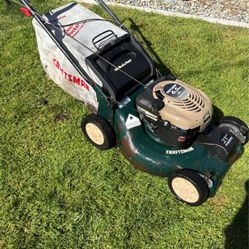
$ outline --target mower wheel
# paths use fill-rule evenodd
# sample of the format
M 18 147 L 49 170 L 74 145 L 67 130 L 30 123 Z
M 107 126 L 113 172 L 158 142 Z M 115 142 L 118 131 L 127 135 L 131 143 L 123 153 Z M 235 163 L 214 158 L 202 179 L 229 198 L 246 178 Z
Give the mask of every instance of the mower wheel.
M 203 178 L 196 172 L 191 170 L 185 169 L 181 169 L 173 174 L 173 175 L 169 177 L 168 182 L 169 187 L 173 194 L 181 201 L 191 206 L 198 206 L 204 203 L 207 199 L 209 195 L 209 190 L 207 184 Z
M 248 137 L 249 129 L 246 123 L 244 122 L 240 119 L 236 117 L 230 116 L 225 116 L 220 122 L 219 127 L 222 127 L 227 130 L 233 133 L 239 140 L 241 144 L 245 144 L 248 140 Z
M 90 143 L 91 143 L 96 147 L 101 150 L 106 150 L 111 148 L 115 146 L 116 144 L 116 136 L 114 131 L 110 124 L 105 119 L 98 115 L 94 114 L 90 114 L 87 116 L 82 120 L 81 127 L 84 134 Z

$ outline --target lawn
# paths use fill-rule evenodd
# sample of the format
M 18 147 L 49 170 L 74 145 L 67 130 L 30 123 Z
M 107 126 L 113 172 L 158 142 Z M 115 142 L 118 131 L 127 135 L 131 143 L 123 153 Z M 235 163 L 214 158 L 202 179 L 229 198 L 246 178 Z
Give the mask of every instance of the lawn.
M 248 144 L 243 156 L 231 169 L 226 176 L 216 196 L 200 207 L 192 208 L 177 201 L 171 194 L 165 179 L 148 175 L 135 169 L 124 159 L 118 148 L 103 152 L 96 149 L 87 142 L 80 129 L 81 118 L 89 112 L 84 106 L 65 93 L 47 78 L 41 66 L 36 46 L 35 35 L 29 18 L 22 16 L 15 5 L 8 9 L 1 1 L 0 8 L 0 146 L 0 248 L 79 248 L 90 249 L 99 248 L 132 249 L 209 248 L 248 249 L 248 198 L 247 194 L 249 149 Z M 249 30 L 212 24 L 196 20 L 169 17 L 127 9 L 113 8 L 129 29 L 131 25 L 130 16 L 162 61 L 182 80 L 206 92 L 214 103 L 227 115 L 235 115 L 249 123 L 249 41 Z M 31 1 L 43 13 L 68 1 L 51 0 L 45 1 Z M 98 7 L 90 7 L 98 13 L 104 15 Z M 133 33 L 139 38 L 138 32 Z

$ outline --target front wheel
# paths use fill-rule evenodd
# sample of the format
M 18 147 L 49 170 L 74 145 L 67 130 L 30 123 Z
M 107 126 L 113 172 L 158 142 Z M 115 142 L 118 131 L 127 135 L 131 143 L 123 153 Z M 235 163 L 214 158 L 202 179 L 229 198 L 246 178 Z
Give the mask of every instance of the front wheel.
M 171 191 L 176 197 L 176 198 L 185 203 L 191 206 L 198 206 L 204 203 L 207 199 L 209 195 L 209 190 L 207 184 L 203 178 L 196 172 L 191 170 L 185 169 L 183 169 L 176 172 L 171 176 L 169 177 L 168 182 L 169 187 Z
M 106 150 L 111 148 L 115 146 L 116 142 L 116 138 L 115 133 L 112 127 L 111 126 L 105 119 L 98 115 L 94 114 L 90 114 L 83 119 L 81 126 L 83 132 L 86 137 L 90 143 L 91 143 L 96 147 L 101 150 Z

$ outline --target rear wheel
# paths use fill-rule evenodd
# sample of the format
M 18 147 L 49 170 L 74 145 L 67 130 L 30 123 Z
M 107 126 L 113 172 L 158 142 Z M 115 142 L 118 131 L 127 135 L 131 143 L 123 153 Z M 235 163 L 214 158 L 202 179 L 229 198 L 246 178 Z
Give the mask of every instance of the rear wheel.
M 115 146 L 116 142 L 116 138 L 115 133 L 112 127 L 111 126 L 105 119 L 98 115 L 94 114 L 89 115 L 83 119 L 81 126 L 84 134 L 88 140 L 92 144 L 99 149 L 104 150 L 110 149 L 111 148 Z
M 245 144 L 248 140 L 248 132 L 249 130 L 247 124 L 240 119 L 236 117 L 230 116 L 225 116 L 220 122 L 219 127 L 222 127 L 234 134 L 239 140 L 241 144 Z
M 169 187 L 173 194 L 181 201 L 189 205 L 194 206 L 198 206 L 204 203 L 207 199 L 209 195 L 209 190 L 207 184 L 203 178 L 196 172 L 191 170 L 184 169 L 177 171 L 174 175 L 170 176 L 168 181 Z

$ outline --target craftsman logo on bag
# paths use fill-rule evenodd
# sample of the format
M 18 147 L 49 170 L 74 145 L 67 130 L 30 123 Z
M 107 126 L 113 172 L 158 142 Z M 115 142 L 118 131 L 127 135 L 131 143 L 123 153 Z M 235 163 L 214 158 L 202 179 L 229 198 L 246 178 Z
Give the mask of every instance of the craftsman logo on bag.
M 89 85 L 82 79 L 67 72 L 63 69 L 60 63 L 57 59 L 53 58 L 53 63 L 55 67 L 59 70 L 64 77 L 65 79 L 66 80 L 72 83 L 85 88 L 85 89 L 89 91 L 90 89 L 89 90 Z
M 65 31 L 70 37 L 74 37 L 80 32 L 83 27 L 85 23 L 78 23 L 74 25 L 70 25 Z

